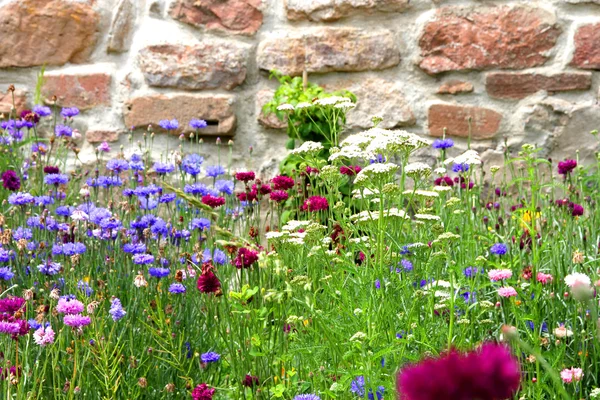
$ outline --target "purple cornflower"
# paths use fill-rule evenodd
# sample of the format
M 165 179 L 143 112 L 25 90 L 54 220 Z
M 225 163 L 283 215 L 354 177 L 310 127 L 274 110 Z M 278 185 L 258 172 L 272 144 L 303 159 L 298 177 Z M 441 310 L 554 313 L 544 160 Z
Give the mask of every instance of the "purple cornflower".
M 73 131 L 71 127 L 66 125 L 57 125 L 55 128 L 55 133 L 56 137 L 72 137 L 73 133 Z
M 74 328 L 80 328 L 89 325 L 91 322 L 91 318 L 88 316 L 84 316 L 80 314 L 69 314 L 64 316 L 63 321 L 65 325 L 70 326 Z
M 21 185 L 21 182 L 19 178 L 14 170 L 8 170 L 1 174 L 2 183 L 3 187 L 8 190 L 12 191 L 16 191 L 20 189 Z
M 181 168 L 184 172 L 190 175 L 195 176 L 199 174 L 201 170 L 201 166 L 204 160 L 204 158 L 199 155 L 194 153 L 195 154 L 190 154 L 185 157 L 182 161 Z
M 14 277 L 14 273 L 11 268 L 12 267 L 0 267 L 0 279 L 7 281 L 13 278 Z
M 173 201 L 176 199 L 176 195 L 172 193 L 168 193 L 163 195 L 159 198 L 159 202 L 162 203 L 168 203 Z
M 205 120 L 193 119 L 189 122 L 190 127 L 191 127 L 195 129 L 201 129 L 207 127 L 207 123 Z
M 37 114 L 41 117 L 50 116 L 52 113 L 51 109 L 49 107 L 40 105 L 35 105 L 33 108 L 33 112 Z
M 179 128 L 179 122 L 175 119 L 170 120 L 164 119 L 166 120 L 160 120 L 159 122 L 159 126 L 166 130 L 175 130 Z
M 19 227 L 14 231 L 13 232 L 13 239 L 17 241 L 23 239 L 30 240 L 33 236 L 31 229 L 20 227 Z
M 467 172 L 469 169 L 469 165 L 465 163 L 460 163 L 462 164 L 454 164 L 452 168 L 452 171 L 456 173 Z
M 470 278 L 474 277 L 479 273 L 483 273 L 484 271 L 484 269 L 483 268 L 479 269 L 477 267 L 473 267 L 472 266 L 465 268 L 464 273 L 465 277 Z
M 31 147 L 31 151 L 35 153 L 40 153 L 45 154 L 47 151 L 47 146 L 43 143 L 39 143 L 39 142 L 37 143 L 33 143 Z
M 355 378 L 351 383 L 351 387 L 350 391 L 354 394 L 360 397 L 364 397 L 365 391 L 365 380 L 363 375 L 355 377 Z
M 184 285 L 180 283 L 174 283 L 169 286 L 169 292 L 175 294 L 181 294 L 186 292 L 186 289 Z
M 412 262 L 406 259 L 402 259 L 400 262 L 401 266 L 403 267 L 404 271 L 409 272 L 413 270 L 413 266 Z
M 432 147 L 436 149 L 444 150 L 450 148 L 454 146 L 454 143 L 452 139 L 438 139 L 433 142 Z
M 82 280 L 79 280 L 77 284 L 77 289 L 83 292 L 87 296 L 85 297 L 90 297 L 93 293 L 94 291 L 88 283 Z
M 28 204 L 33 203 L 35 199 L 34 198 L 31 194 L 24 192 L 16 192 L 18 193 L 14 193 L 9 196 L 8 201 L 11 205 L 24 205 Z
M 21 327 L 19 323 L 15 322 L 0 321 L 0 333 L 10 334 L 14 335 L 19 333 Z
M 110 145 L 105 141 L 104 140 L 97 148 L 98 152 L 110 152 L 111 150 Z
M 190 221 L 189 225 L 189 229 L 192 230 L 197 229 L 201 230 L 201 231 L 210 229 L 211 224 L 209 219 L 205 218 L 195 218 Z
M 64 174 L 49 174 L 45 176 L 44 180 L 45 184 L 58 186 L 62 184 L 66 184 L 70 181 L 69 180 L 68 176 Z
M 173 172 L 175 168 L 172 164 L 157 162 L 156 161 L 153 167 L 155 171 L 159 174 L 167 174 Z
M 507 253 L 508 252 L 508 248 L 505 244 L 501 243 L 497 243 L 490 247 L 490 253 L 495 254 L 493 255 L 501 256 Z
M 54 262 L 47 261 L 46 263 L 38 265 L 37 267 L 40 273 L 44 274 L 45 275 L 54 275 L 59 273 L 62 267 L 61 264 Z
M 206 169 L 206 176 L 215 178 L 221 175 L 224 175 L 226 171 L 224 167 L 219 165 L 216 165 L 212 166 L 207 166 Z
M 111 302 L 111 306 L 109 312 L 114 322 L 121 320 L 126 314 L 126 312 L 123 308 L 120 299 L 116 298 L 114 298 Z
M 219 180 L 215 182 L 215 189 L 222 193 L 229 195 L 233 194 L 234 187 L 234 183 L 233 181 L 223 180 Z
M 209 363 L 216 362 L 220 359 L 220 355 L 218 353 L 212 352 L 206 352 L 208 353 L 203 353 L 201 356 L 201 361 L 204 363 Z
M 62 296 L 59 300 L 56 309 L 57 312 L 65 314 L 77 314 L 81 313 L 84 309 L 84 304 L 78 300 L 70 297 L 71 296 Z
M 169 268 L 157 267 L 152 267 L 154 268 L 149 268 L 148 273 L 152 276 L 158 278 L 158 279 L 166 277 L 170 274 L 170 270 Z
M 208 194 L 212 191 L 204 184 L 199 182 L 189 185 L 185 185 L 184 190 L 184 192 L 190 194 L 203 196 Z
M 127 161 L 120 159 L 112 159 L 108 161 L 106 165 L 106 169 L 114 173 L 114 174 L 118 174 L 129 169 L 129 165 Z
M 154 256 L 150 254 L 135 254 L 133 257 L 133 262 L 136 264 L 141 265 L 150 264 L 154 262 Z
M 79 109 L 75 107 L 65 107 L 67 108 L 62 108 L 60 115 L 64 118 L 71 118 L 78 115 L 79 113 Z
M 376 279 L 374 283 L 376 289 L 380 289 L 381 288 L 381 284 L 379 279 Z
M 293 400 L 321 400 L 321 399 L 318 395 L 314 394 L 299 394 L 301 395 L 296 395 Z

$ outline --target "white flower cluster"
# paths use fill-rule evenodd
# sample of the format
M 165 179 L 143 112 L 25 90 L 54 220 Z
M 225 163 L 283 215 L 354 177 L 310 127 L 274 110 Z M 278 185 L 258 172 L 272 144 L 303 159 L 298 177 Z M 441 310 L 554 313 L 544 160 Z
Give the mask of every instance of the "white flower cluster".
M 369 181 L 374 178 L 384 178 L 389 177 L 395 173 L 399 169 L 398 165 L 391 163 L 373 163 L 362 169 L 357 175 L 355 179 L 356 184 L 363 182 Z
M 420 162 L 414 162 L 416 163 L 412 163 L 405 166 L 404 171 L 408 176 L 430 175 L 431 171 L 431 167 L 428 165 L 424 163 Z
M 315 155 L 319 153 L 324 148 L 322 144 L 318 142 L 306 141 L 299 148 L 292 150 L 292 154 L 303 156 L 306 155 Z
M 331 163 L 332 162 L 339 159 L 367 159 L 374 158 L 374 155 L 368 153 L 364 151 L 358 146 L 354 145 L 346 146 L 340 148 L 334 148 L 330 149 L 330 155 L 328 159 Z
M 454 163 L 455 164 L 466 164 L 470 166 L 473 165 L 481 165 L 482 161 L 480 156 L 477 151 L 473 150 L 467 150 L 462 154 L 454 158 L 447 159 L 444 163 L 447 165 Z
M 328 97 L 316 100 L 314 103 L 315 104 L 323 106 L 330 106 L 345 105 L 345 106 L 349 104 L 352 106 L 350 107 L 354 106 L 351 99 L 346 97 L 338 96 L 330 96 L 332 97 Z
M 356 222 L 361 222 L 376 221 L 380 219 L 380 214 L 378 210 L 372 211 L 365 210 L 351 216 L 350 219 Z M 383 215 L 384 218 L 395 218 L 410 219 L 410 217 L 402 210 L 395 208 L 392 208 L 384 210 Z

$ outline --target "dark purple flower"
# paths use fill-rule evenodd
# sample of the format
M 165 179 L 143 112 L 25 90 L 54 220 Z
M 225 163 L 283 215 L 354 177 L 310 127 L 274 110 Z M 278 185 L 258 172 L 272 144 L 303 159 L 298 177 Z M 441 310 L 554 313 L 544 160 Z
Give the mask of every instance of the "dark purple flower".
M 577 167 L 577 160 L 568 159 L 558 163 L 558 173 L 564 175 L 568 175 L 571 171 Z
M 19 190 L 21 186 L 21 182 L 15 171 L 11 170 L 6 170 L 1 176 L 2 180 L 2 184 L 4 188 L 11 191 L 15 191 Z

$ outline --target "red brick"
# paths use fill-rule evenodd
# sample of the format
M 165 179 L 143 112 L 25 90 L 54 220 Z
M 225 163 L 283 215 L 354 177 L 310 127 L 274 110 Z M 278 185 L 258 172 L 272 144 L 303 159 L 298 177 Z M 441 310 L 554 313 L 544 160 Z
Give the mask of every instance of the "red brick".
M 503 99 L 522 99 L 539 91 L 544 90 L 550 92 L 557 92 L 579 90 L 586 90 L 591 87 L 592 79 L 592 74 L 584 72 L 580 73 L 562 73 L 550 75 L 545 75 L 530 73 L 508 73 L 499 72 L 488 74 L 486 78 L 486 90 L 491 97 Z
M 469 133 L 469 119 L 471 119 L 472 138 L 477 139 L 487 139 L 491 138 L 499 131 L 502 115 L 493 110 L 485 108 L 469 106 L 442 104 L 436 104 L 429 107 L 428 120 L 430 134 L 433 136 L 441 137 L 446 127 L 446 135 L 461 137 L 468 137 Z
M 66 74 L 54 75 L 46 75 L 44 78 L 45 82 L 42 91 L 43 96 L 48 100 L 53 96 L 57 96 L 57 100 L 59 105 L 67 107 L 77 107 L 83 110 L 99 106 L 103 106 L 110 105 L 111 81 L 111 75 L 103 73 L 91 73 L 93 74 L 75 75 Z
M 575 49 L 571 65 L 583 69 L 600 69 L 600 23 L 583 25 L 576 32 L 574 37 Z
M 473 84 L 469 82 L 462 81 L 456 80 L 449 80 L 451 81 L 444 82 L 439 88 L 437 92 L 439 94 L 449 94 L 453 95 L 463 93 L 468 93 L 473 92 L 474 88 Z
M 118 140 L 119 136 L 119 132 L 115 131 L 101 130 L 97 130 L 93 131 L 87 131 L 85 137 L 86 135 L 86 140 L 91 143 L 114 142 Z

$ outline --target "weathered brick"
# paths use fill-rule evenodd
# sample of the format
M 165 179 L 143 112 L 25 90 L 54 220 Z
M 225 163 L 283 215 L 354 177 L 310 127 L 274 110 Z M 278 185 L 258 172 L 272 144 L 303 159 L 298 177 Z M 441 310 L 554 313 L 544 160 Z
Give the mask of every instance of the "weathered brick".
M 437 94 L 449 94 L 453 95 L 457 94 L 473 92 L 474 88 L 473 84 L 469 82 L 456 80 L 451 80 L 443 83 L 438 89 Z
M 182 22 L 209 30 L 224 31 L 230 33 L 248 35 L 252 35 L 256 33 L 262 24 L 263 20 L 263 14 L 260 9 L 261 5 L 261 0 L 177 0 L 172 3 L 170 11 L 171 17 Z
M 526 6 L 501 6 L 493 7 L 477 6 L 476 8 L 456 7 L 447 7 L 439 10 L 434 20 L 427 23 L 419 42 L 422 59 L 419 66 L 427 73 L 434 74 L 448 71 L 481 70 L 493 68 L 522 69 L 543 65 L 547 60 L 549 51 L 553 49 L 561 32 L 554 14 L 543 9 Z
M 491 97 L 506 99 L 522 99 L 539 91 L 544 90 L 550 92 L 557 92 L 579 90 L 586 90 L 591 87 L 592 77 L 592 73 L 562 73 L 550 75 L 546 75 L 531 73 L 510 73 L 499 72 L 488 74 L 486 78 L 486 90 Z
M 471 122 L 471 134 L 473 139 L 487 139 L 491 138 L 499 131 L 502 115 L 495 111 L 490 109 L 479 107 L 444 104 L 435 104 L 430 106 L 428 113 L 428 120 L 429 130 L 431 135 L 441 137 L 446 128 L 446 135 L 461 137 L 468 137 L 469 133 L 469 119 Z
M 87 131 L 85 136 L 87 141 L 91 143 L 114 142 L 118 140 L 119 136 L 119 132 L 112 130 L 95 130 L 91 131 Z
M 575 48 L 573 57 L 571 63 L 575 67 L 583 69 L 600 69 L 600 23 L 595 23 L 582 26 L 577 29 L 574 38 Z
M 109 33 L 107 49 L 110 52 L 124 52 L 129 50 L 130 41 L 135 23 L 137 8 L 135 0 L 121 0 L 118 4 L 114 13 Z
M 273 97 L 275 91 L 268 89 L 262 89 L 257 92 L 255 101 L 256 107 L 257 119 L 260 124 L 266 127 L 274 129 L 282 129 L 287 127 L 287 122 L 284 120 L 280 120 L 274 113 L 270 114 L 266 114 L 263 110 L 263 106 L 269 102 Z
M 83 110 L 99 106 L 105 106 L 110 105 L 111 97 L 111 75 L 104 73 L 90 73 L 88 74 L 48 74 L 44 76 L 44 84 L 42 88 L 42 94 L 48 102 L 53 96 L 57 96 L 57 105 L 68 107 L 77 107 Z
M 165 44 L 146 47 L 140 51 L 138 61 L 143 74 L 149 85 L 161 87 L 172 87 L 184 89 L 215 89 L 220 88 L 229 90 L 239 85 L 245 80 L 247 69 L 248 47 L 234 42 L 219 40 L 206 40 L 199 44 L 189 46 Z
M 371 70 L 381 70 L 398 65 L 400 61 L 400 52 L 393 34 L 387 30 L 373 30 L 367 31 L 354 28 L 318 28 L 306 31 L 301 34 L 294 34 L 273 36 L 264 40 L 259 44 L 257 57 L 259 69 L 270 71 L 274 69 L 289 75 L 300 75 L 305 68 L 310 72 L 316 73 L 335 72 L 349 72 Z
M 171 133 L 178 135 L 183 131 L 190 131 L 188 124 L 191 119 L 205 119 L 209 125 L 201 131 L 203 135 L 215 135 L 230 136 L 235 133 L 236 119 L 234 111 L 234 97 L 229 95 L 201 95 L 182 94 L 178 95 L 156 95 L 144 96 L 131 99 L 124 106 L 124 119 L 126 127 L 145 128 L 149 125 L 154 125 L 157 133 L 163 131 L 158 125 L 159 120 L 168 119 L 177 119 L 180 124 L 180 129 Z
M 79 63 L 87 60 L 95 44 L 100 17 L 90 4 L 63 0 L 13 0 L 0 7 L 0 68 L 11 67 L 28 67 L 42 65 L 61 65 L 68 62 Z
M 332 21 L 338 20 L 342 18 L 354 15 L 364 15 L 365 13 L 382 12 L 404 12 L 409 6 L 409 0 L 325 0 L 317 1 L 295 0 L 286 0 L 285 5 L 288 19 L 293 20 Z

